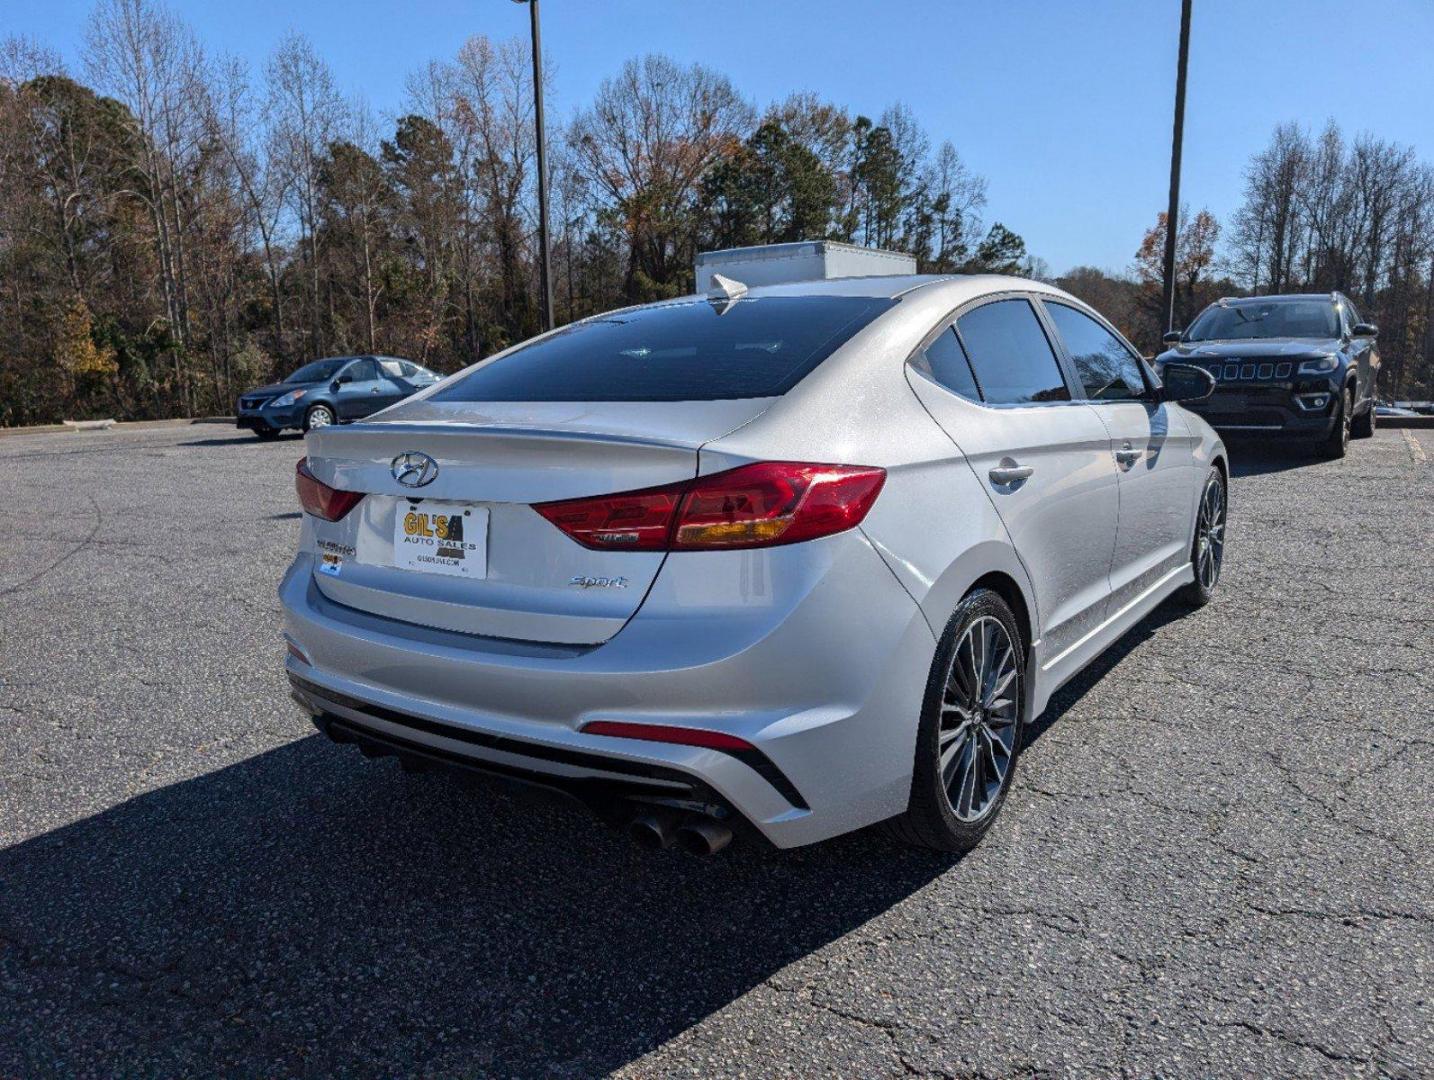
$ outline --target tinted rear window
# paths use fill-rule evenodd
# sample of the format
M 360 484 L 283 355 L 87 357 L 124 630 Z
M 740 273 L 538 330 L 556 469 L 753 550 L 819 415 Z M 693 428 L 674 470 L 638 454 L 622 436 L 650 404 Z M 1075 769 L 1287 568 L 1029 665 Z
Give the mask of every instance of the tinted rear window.
M 435 401 L 689 401 L 770 397 L 784 394 L 853 335 L 896 302 L 891 299 L 823 296 L 744 299 L 731 304 L 722 312 L 705 300 L 624 311 L 578 324 L 482 366 L 432 396 Z

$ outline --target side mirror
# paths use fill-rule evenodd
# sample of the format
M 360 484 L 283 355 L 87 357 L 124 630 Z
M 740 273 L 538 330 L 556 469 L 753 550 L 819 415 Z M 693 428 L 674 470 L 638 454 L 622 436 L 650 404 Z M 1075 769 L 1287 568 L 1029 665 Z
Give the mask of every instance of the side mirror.
M 1216 380 L 1207 370 L 1191 365 L 1175 363 L 1168 363 L 1163 367 L 1163 384 L 1160 396 L 1162 401 L 1184 403 L 1204 400 L 1212 394 L 1216 386 Z
M 1377 325 L 1370 323 L 1357 323 L 1352 329 L 1352 336 L 1357 337 L 1364 337 L 1375 338 L 1378 334 L 1378 329 Z
M 1182 331 L 1172 330 L 1162 335 L 1162 342 L 1166 344 L 1175 344 L 1180 342 L 1182 335 Z

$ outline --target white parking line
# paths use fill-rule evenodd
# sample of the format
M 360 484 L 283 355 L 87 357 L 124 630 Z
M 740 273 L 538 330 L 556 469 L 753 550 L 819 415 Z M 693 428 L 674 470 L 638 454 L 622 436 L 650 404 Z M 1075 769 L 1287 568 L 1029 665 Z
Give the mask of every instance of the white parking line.
M 1427 455 L 1419 440 L 1410 429 L 1404 428 L 1401 432 L 1413 459 L 1415 464 L 1423 464 L 1427 462 Z

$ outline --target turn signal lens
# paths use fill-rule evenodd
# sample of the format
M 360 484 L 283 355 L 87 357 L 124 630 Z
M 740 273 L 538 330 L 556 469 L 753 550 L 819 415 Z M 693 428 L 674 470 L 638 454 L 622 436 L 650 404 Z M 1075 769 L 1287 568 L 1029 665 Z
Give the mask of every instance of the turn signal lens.
M 787 462 L 769 462 L 750 465 L 664 487 L 536 505 L 537 511 L 579 543 L 598 550 L 702 550 L 774 546 L 818 538 L 857 526 L 867 514 L 884 484 L 885 472 L 879 468 Z
M 332 488 L 316 478 L 307 466 L 307 458 L 302 458 L 296 464 L 295 486 L 303 509 L 312 515 L 331 522 L 340 520 L 364 497 L 364 493 L 348 491 Z

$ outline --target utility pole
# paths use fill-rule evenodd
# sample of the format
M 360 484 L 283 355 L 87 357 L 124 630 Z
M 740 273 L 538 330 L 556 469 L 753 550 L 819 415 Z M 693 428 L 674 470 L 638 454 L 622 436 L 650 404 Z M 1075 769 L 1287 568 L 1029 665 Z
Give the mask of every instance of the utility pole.
M 1166 333 L 1174 329 L 1175 275 L 1176 244 L 1178 231 L 1181 159 L 1192 0 L 1182 0 L 1182 10 L 1171 157 L 1169 200 L 1166 222 L 1163 286 L 1163 309 Z
M 546 331 L 554 328 L 553 298 L 550 267 L 551 253 L 549 226 L 543 95 L 539 6 L 539 0 L 513 0 L 529 5 L 530 15 L 536 130 L 536 150 L 538 181 L 540 251 L 540 283 L 542 328 Z

